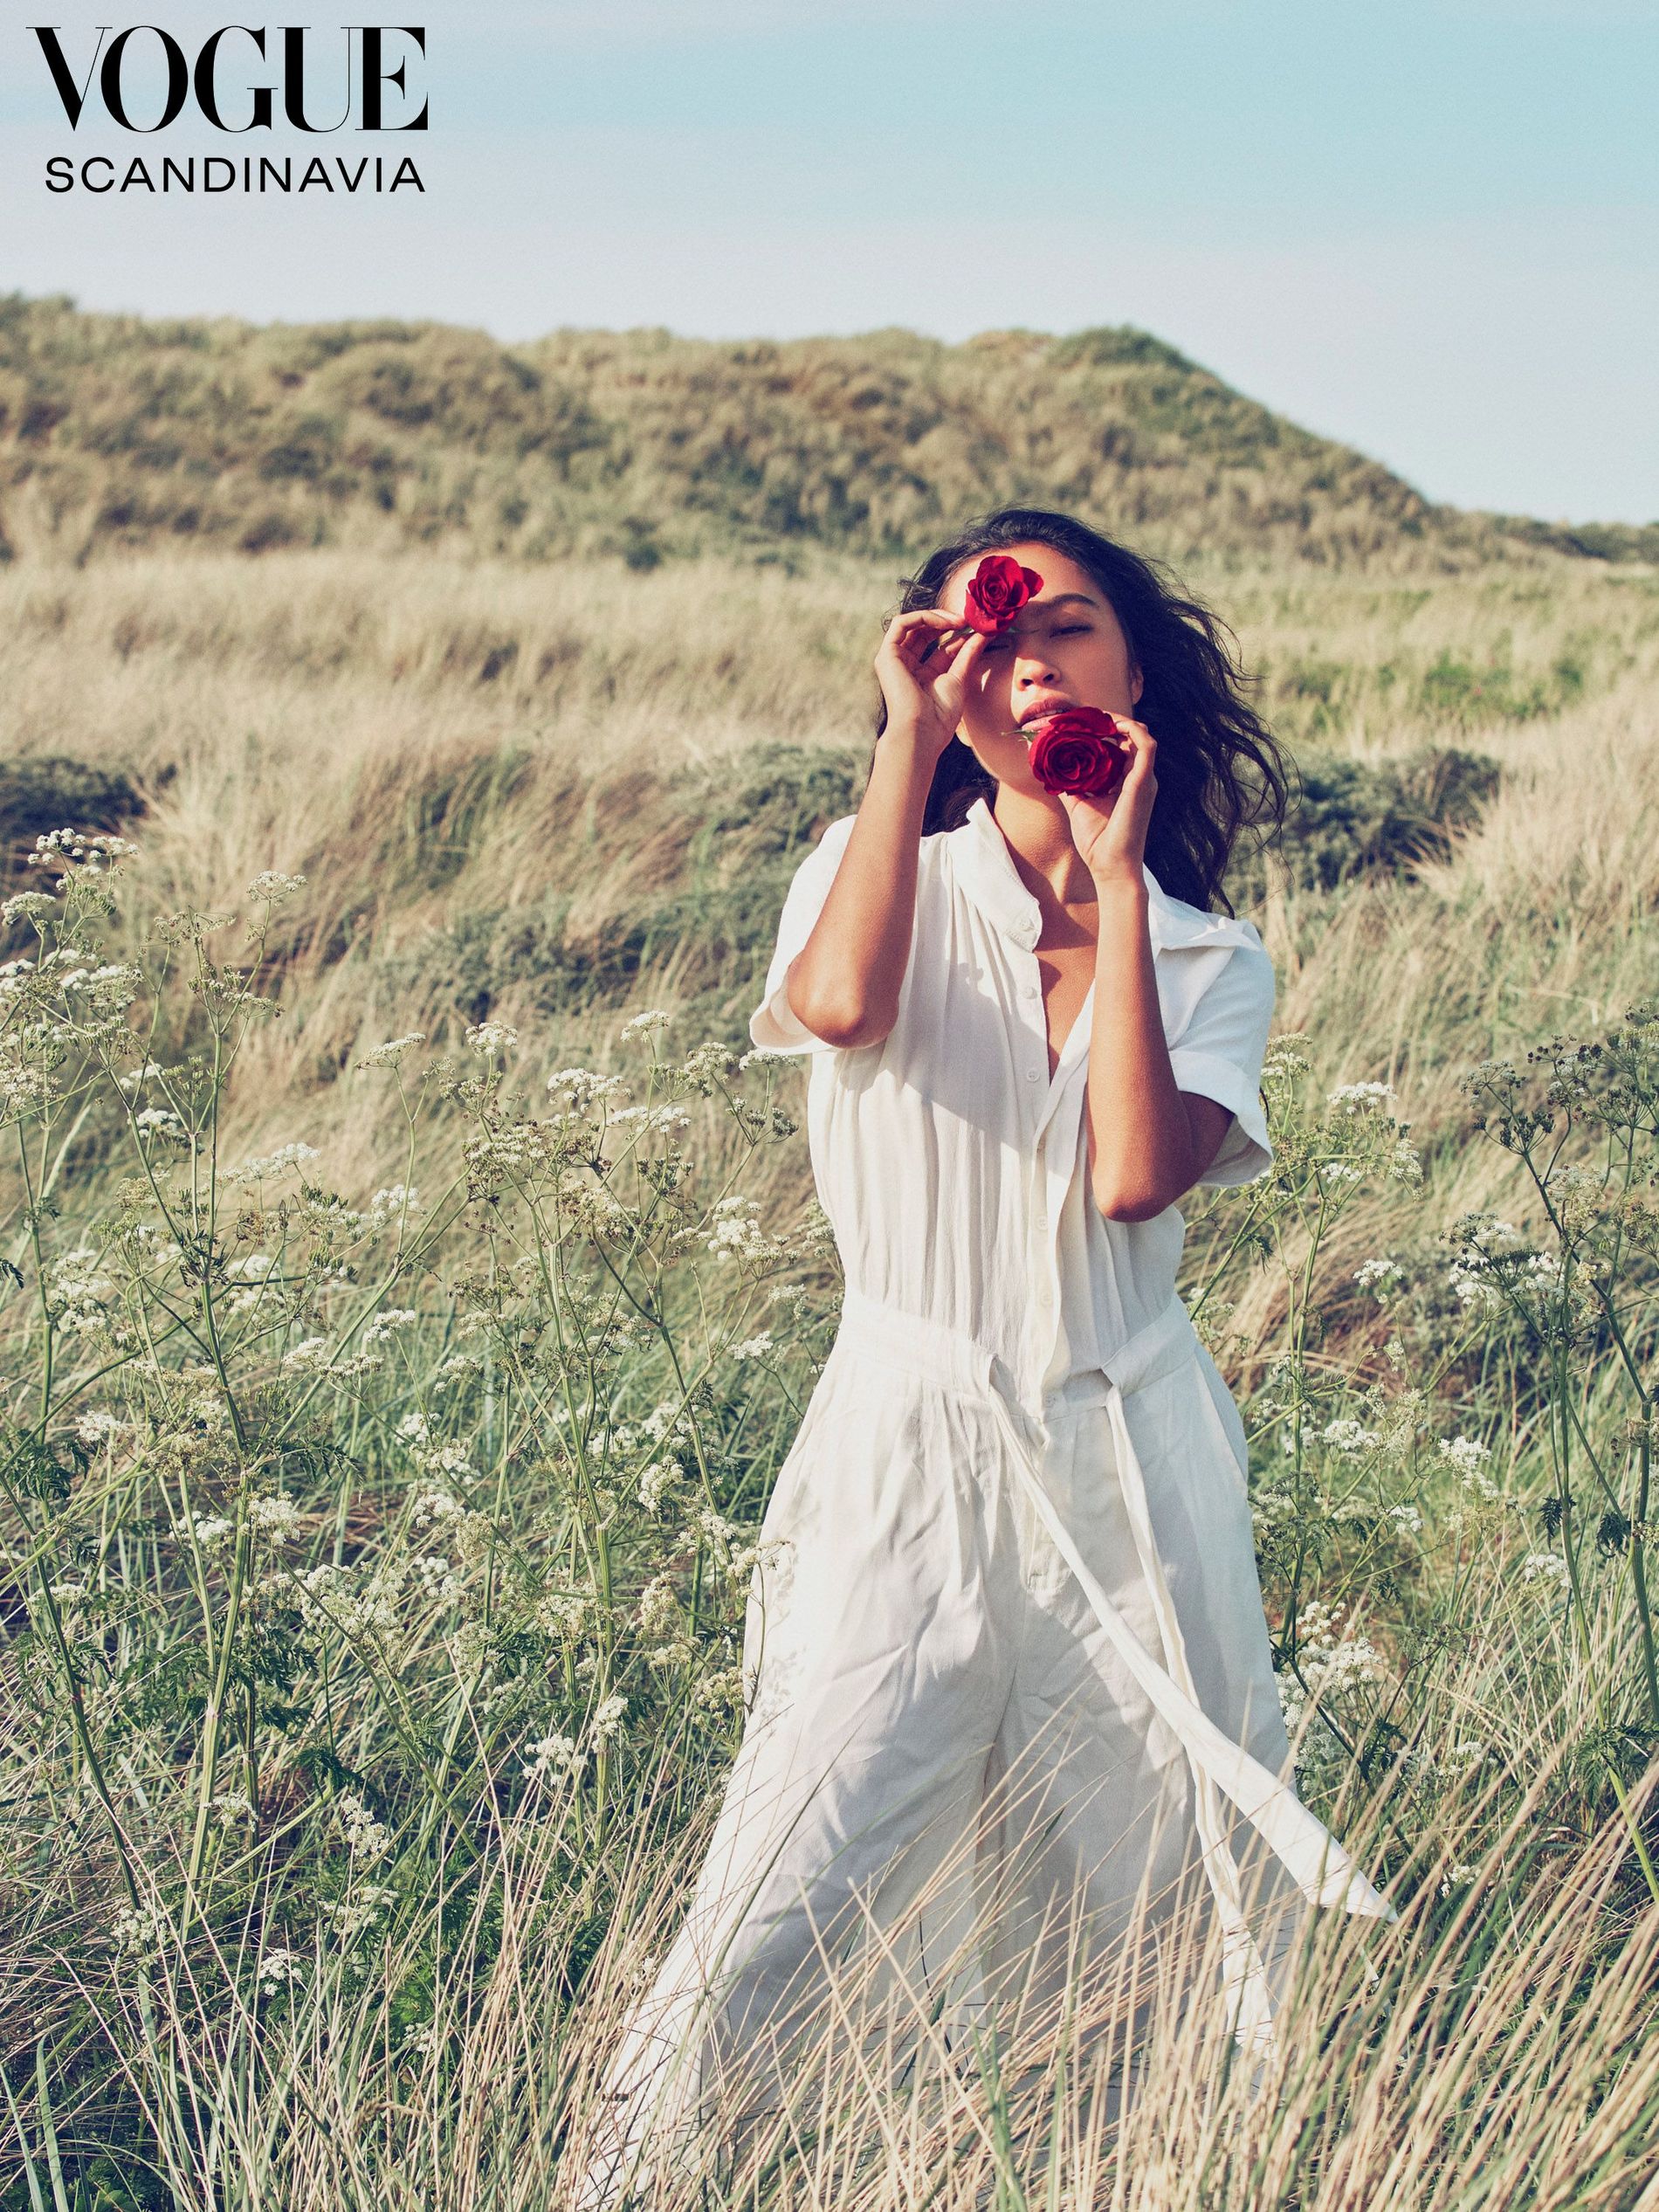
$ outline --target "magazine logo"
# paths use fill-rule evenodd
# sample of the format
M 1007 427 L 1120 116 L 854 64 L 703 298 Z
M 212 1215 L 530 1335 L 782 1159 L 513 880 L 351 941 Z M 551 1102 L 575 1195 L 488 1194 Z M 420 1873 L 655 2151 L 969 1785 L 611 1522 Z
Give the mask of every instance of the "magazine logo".
M 280 88 L 285 118 L 294 129 L 323 134 L 348 127 L 355 104 L 361 109 L 358 128 L 369 132 L 428 129 L 428 105 L 407 122 L 385 121 L 385 87 L 408 92 L 409 56 L 389 67 L 388 40 L 410 40 L 424 59 L 425 28 L 413 25 L 344 25 L 344 111 L 331 121 L 315 121 L 308 114 L 307 80 L 312 35 L 310 26 L 281 26 L 279 83 L 247 86 L 254 104 L 248 121 L 227 122 L 220 104 L 219 70 L 227 38 L 250 42 L 263 64 L 268 59 L 270 41 L 266 28 L 231 24 L 207 37 L 192 62 L 179 40 L 161 25 L 141 23 L 111 35 L 111 26 L 100 26 L 98 44 L 79 77 L 63 47 L 58 26 L 32 25 L 70 126 L 78 130 L 95 79 L 101 105 L 110 120 L 127 131 L 151 135 L 176 123 L 192 100 L 203 120 L 219 131 L 237 133 L 273 127 L 275 97 Z M 152 67 L 158 53 L 167 72 L 164 104 L 154 121 L 135 120 L 128 100 L 127 69 L 134 40 L 155 41 L 148 54 Z
M 164 25 L 148 22 L 102 26 L 92 48 L 66 49 L 60 25 L 30 24 L 70 130 L 106 123 L 145 139 L 196 121 L 227 136 L 290 129 L 313 138 L 346 131 L 383 135 L 429 130 L 430 105 L 421 82 L 426 58 L 426 29 L 419 24 L 346 24 L 327 34 L 310 25 L 225 24 L 210 33 L 193 52 Z M 49 190 L 203 192 L 295 190 L 295 159 L 217 155 L 197 159 L 166 157 L 159 167 L 136 155 L 123 166 L 107 156 L 56 156 L 46 163 Z M 395 166 L 382 159 L 350 161 L 301 158 L 298 190 L 425 190 L 413 160 L 405 155 Z

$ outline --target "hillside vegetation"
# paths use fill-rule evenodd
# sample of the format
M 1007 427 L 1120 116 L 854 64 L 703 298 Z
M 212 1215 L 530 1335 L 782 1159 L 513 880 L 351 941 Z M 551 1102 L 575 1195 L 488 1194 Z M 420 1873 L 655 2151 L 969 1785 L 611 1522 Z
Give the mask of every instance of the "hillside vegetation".
M 1142 331 L 1102 327 L 1058 338 L 1024 330 L 989 332 L 953 346 L 892 328 L 850 338 L 715 343 L 642 330 L 563 330 L 520 347 L 444 325 L 383 321 L 272 327 L 79 314 L 66 300 L 0 300 L 0 556 L 74 558 L 157 544 L 260 552 L 286 547 L 415 548 L 529 560 L 609 550 L 642 569 L 671 555 L 741 554 L 777 560 L 805 542 L 894 562 L 908 560 L 976 508 L 1011 500 L 1076 508 L 1161 555 L 1435 571 L 1561 554 L 1654 557 L 1659 532 L 1561 530 L 1437 506 L 1360 452 L 1303 431 Z
M 881 621 L 921 540 L 1011 489 L 1061 500 L 1159 552 L 1232 624 L 1302 789 L 1281 847 L 1237 855 L 1229 890 L 1263 930 L 1280 988 L 1263 1089 L 1276 1161 L 1255 1185 L 1189 1193 L 1181 1292 L 1241 1401 L 1256 1552 L 1299 1789 L 1397 1906 L 1397 1923 L 1318 1914 L 1270 2056 L 1243 2066 L 1220 2022 L 1215 1925 L 1165 1896 L 1144 2025 L 1075 1988 L 1057 2020 L 998 1988 L 994 2035 L 946 2046 L 933 1999 L 839 1956 L 836 2016 L 785 2110 L 746 2130 L 716 2095 L 697 2156 L 639 2177 L 652 2212 L 1121 2205 L 1126 2212 L 1504 2212 L 1517 2204 L 1628 2212 L 1659 2189 L 1659 1643 L 1651 1590 L 1659 1383 L 1659 571 L 1525 527 L 1432 511 L 1383 472 L 1292 431 L 1134 334 L 700 348 L 645 332 L 503 349 L 463 332 L 150 326 L 15 301 L 1 314 L 0 895 L 0 2212 L 430 2212 L 434 2204 L 575 2211 L 619 2019 L 677 1925 L 754 1692 L 742 1641 L 762 1521 L 836 1326 L 840 1276 L 802 1138 L 803 1064 L 748 1051 L 747 1032 L 793 870 L 865 788 Z M 915 2050 L 897 2088 L 870 2054 Z

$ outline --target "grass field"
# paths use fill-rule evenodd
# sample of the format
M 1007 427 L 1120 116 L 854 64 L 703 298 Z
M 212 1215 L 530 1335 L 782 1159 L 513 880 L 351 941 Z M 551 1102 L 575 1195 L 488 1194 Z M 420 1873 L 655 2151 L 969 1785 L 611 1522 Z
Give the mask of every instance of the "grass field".
M 10 830 L 56 827 L 55 793 L 134 792 L 103 820 L 137 847 L 111 874 L 72 857 L 14 876 L 0 1018 L 7 1162 L 0 1280 L 4 1483 L 0 2207 L 538 2207 L 564 2203 L 595 2120 L 592 2085 L 630 1987 L 672 1922 L 743 1719 L 739 1635 L 758 1518 L 835 1327 L 837 1276 L 805 1160 L 800 1067 L 749 1052 L 746 1033 L 788 875 L 822 825 L 856 807 L 871 749 L 874 652 L 898 570 L 822 547 L 778 560 L 521 562 L 332 546 L 244 556 L 147 552 L 0 568 L 0 683 Z M 1659 1695 L 1649 1589 L 1659 1296 L 1659 574 L 1529 550 L 1525 562 L 1399 575 L 1190 562 L 1186 578 L 1234 624 L 1311 797 L 1284 852 L 1236 876 L 1281 975 L 1267 1094 L 1279 1161 L 1262 1184 L 1194 1198 L 1183 1290 L 1245 1410 L 1262 1580 L 1305 1794 L 1400 1906 L 1392 1927 L 1319 1914 L 1278 2057 L 1252 2081 L 1201 2012 L 1155 2005 L 1138 2060 L 1025 2020 L 966 2069 L 926 2030 L 902 2091 L 842 2046 L 802 2071 L 802 2108 L 702 2172 L 658 2175 L 640 2201 L 674 2206 L 1614 2207 L 1659 2206 Z M 1478 800 L 1441 814 L 1422 761 L 1473 757 Z M 848 1970 L 848 2018 L 898 2033 L 880 1997 Z

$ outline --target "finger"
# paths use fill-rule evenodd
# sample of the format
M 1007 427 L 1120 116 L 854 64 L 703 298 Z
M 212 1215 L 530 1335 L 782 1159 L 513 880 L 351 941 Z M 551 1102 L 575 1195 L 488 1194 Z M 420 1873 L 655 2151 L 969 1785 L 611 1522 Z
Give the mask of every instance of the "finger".
M 937 658 L 937 674 L 947 674 L 963 688 L 987 641 L 981 633 L 968 631 L 940 637 L 929 645 L 928 654 Z
M 895 617 L 889 626 L 888 635 L 926 628 L 948 629 L 965 627 L 960 618 L 951 615 L 947 610 L 927 608 L 912 610 Z
M 900 651 L 916 649 L 932 650 L 933 644 L 965 628 L 942 610 L 915 610 L 893 619 L 883 642 Z
M 929 639 L 923 651 L 922 658 L 926 659 L 938 657 L 942 664 L 954 670 L 964 665 L 974 646 L 983 642 L 977 632 L 960 627 L 953 630 L 940 632 Z

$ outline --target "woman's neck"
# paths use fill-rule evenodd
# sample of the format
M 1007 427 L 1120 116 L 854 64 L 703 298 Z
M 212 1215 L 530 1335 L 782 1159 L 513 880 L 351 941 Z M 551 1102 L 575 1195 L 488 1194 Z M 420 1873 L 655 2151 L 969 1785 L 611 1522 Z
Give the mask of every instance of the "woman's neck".
M 1093 879 L 1073 844 L 1069 818 L 1060 800 L 1035 799 L 999 785 L 991 811 L 1026 885 L 1043 904 L 1072 911 L 1095 906 L 1098 899 Z

